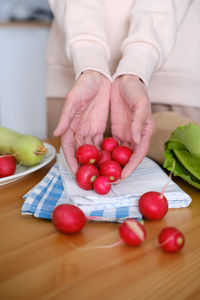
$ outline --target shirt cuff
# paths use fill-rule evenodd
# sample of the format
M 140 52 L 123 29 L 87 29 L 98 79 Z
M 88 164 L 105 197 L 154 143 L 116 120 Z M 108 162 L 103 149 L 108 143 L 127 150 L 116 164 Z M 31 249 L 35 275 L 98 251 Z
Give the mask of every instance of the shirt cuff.
M 123 55 L 122 59 L 120 61 L 116 71 L 114 75 L 113 76 L 113 80 L 114 80 L 121 75 L 129 74 L 132 75 L 136 75 L 142 79 L 146 86 L 148 86 L 151 77 L 156 68 L 159 61 L 159 56 L 157 51 L 155 47 L 150 44 L 143 42 L 135 42 L 129 44 L 124 48 Z
M 73 43 L 70 48 L 70 54 L 74 69 L 75 75 L 76 80 L 84 70 L 93 70 L 99 72 L 109 79 L 112 82 L 112 78 L 110 74 L 108 61 L 108 57 L 106 56 L 106 52 L 103 46 L 95 42 L 87 41 L 80 41 Z

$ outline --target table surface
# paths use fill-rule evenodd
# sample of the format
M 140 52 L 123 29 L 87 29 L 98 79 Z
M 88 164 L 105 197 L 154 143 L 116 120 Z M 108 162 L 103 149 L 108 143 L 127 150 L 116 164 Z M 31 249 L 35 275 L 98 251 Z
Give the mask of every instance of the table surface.
M 119 224 L 89 221 L 81 232 L 74 235 L 65 235 L 57 232 L 50 221 L 39 219 L 29 216 L 22 216 L 20 211 L 23 203 L 23 195 L 41 180 L 46 174 L 55 161 L 55 160 L 43 168 L 13 183 L 0 187 L 0 206 L 1 210 L 0 217 L 1 238 L 0 247 L 0 299 L 4 300 L 9 299 L 29 300 L 34 299 L 114 299 L 118 300 L 129 299 L 200 299 L 200 192 L 180 179 L 174 179 L 182 189 L 192 197 L 192 203 L 188 208 L 170 209 L 164 219 L 159 221 L 145 221 L 145 227 L 147 231 L 147 239 L 140 247 L 132 247 L 122 244 L 110 249 L 93 249 L 82 251 L 80 247 L 94 247 L 98 245 L 105 245 L 114 243 L 119 239 L 118 230 Z M 155 244 L 159 231 L 166 226 L 176 226 L 184 233 L 186 241 L 184 248 L 178 253 L 169 254 L 164 252 Z M 59 139 L 52 139 L 47 141 L 59 149 Z

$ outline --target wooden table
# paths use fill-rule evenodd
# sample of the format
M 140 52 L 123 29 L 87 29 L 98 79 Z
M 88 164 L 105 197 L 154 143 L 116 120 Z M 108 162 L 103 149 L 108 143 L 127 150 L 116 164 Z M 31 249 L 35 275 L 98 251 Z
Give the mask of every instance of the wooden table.
M 113 243 L 119 239 L 117 223 L 88 222 L 82 232 L 75 235 L 68 236 L 57 232 L 50 221 L 39 219 L 29 216 L 22 216 L 20 210 L 23 203 L 22 196 L 43 178 L 54 162 L 47 166 L 15 182 L 0 188 L 0 206 L 1 210 L 0 219 L 1 236 L 0 259 L 0 299 L 5 300 L 18 299 L 23 300 L 54 299 L 58 300 L 63 299 L 113 299 L 117 300 L 130 299 L 200 299 L 200 192 L 179 179 L 175 180 L 192 198 L 192 204 L 187 208 L 171 209 L 162 221 L 145 222 L 147 233 L 147 239 L 142 246 L 134 248 L 123 244 L 110 249 L 96 249 L 85 251 L 72 248 L 71 243 L 77 247 L 90 247 L 109 244 Z M 186 243 L 181 252 L 174 254 L 163 253 L 156 245 L 155 241 L 160 230 L 167 225 L 177 226 L 185 235 Z M 59 141 L 53 139 L 46 141 L 59 148 Z

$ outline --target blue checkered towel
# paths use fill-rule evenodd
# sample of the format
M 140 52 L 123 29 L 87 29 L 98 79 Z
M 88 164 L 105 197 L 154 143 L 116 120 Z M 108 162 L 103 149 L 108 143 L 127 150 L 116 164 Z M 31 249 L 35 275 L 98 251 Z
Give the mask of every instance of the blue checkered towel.
M 52 212 L 55 207 L 63 203 L 69 203 L 80 207 L 87 217 L 92 216 L 100 216 L 105 221 L 120 221 L 125 218 L 131 217 L 132 218 L 141 219 L 142 217 L 138 209 L 138 200 L 141 195 L 148 191 L 156 191 L 161 192 L 163 187 L 169 179 L 163 170 L 152 160 L 146 157 L 133 174 L 128 178 L 116 185 L 112 185 L 111 191 L 107 194 L 103 196 L 96 194 L 93 190 L 89 191 L 86 191 L 78 187 L 75 180 L 75 175 L 71 173 L 68 167 L 62 151 L 57 156 L 57 161 L 44 178 L 32 189 L 24 196 L 25 201 L 21 209 L 22 214 L 26 214 L 41 218 L 51 219 Z M 191 202 L 191 198 L 177 185 L 171 180 L 164 194 L 168 200 L 169 208 L 187 207 Z

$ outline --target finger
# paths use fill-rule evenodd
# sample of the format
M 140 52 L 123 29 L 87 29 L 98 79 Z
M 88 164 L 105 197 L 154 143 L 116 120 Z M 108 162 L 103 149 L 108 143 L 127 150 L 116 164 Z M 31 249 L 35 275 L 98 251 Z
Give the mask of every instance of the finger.
M 77 172 L 78 167 L 78 163 L 75 157 L 75 143 L 74 134 L 72 130 L 71 129 L 69 130 L 63 134 L 61 138 L 61 142 L 64 154 L 69 167 L 74 174 Z
M 117 141 L 119 145 L 123 143 L 123 142 L 119 137 L 112 133 L 112 137 Z
M 93 144 L 100 150 L 101 149 L 101 145 L 103 140 L 103 134 L 97 134 L 99 135 L 95 135 L 92 140 L 93 140 Z
M 86 136 L 85 139 L 85 143 L 88 144 L 92 145 L 93 144 L 92 137 L 93 136 Z
M 146 155 L 147 154 L 150 141 L 151 137 L 153 133 L 154 127 L 153 121 L 150 119 L 149 118 L 145 127 L 144 131 L 142 135 L 140 144 L 136 144 L 134 150 L 134 152 L 126 166 L 124 168 L 122 172 L 121 177 L 122 179 L 126 178 L 133 173 L 133 172 L 138 166 L 142 161 Z
M 75 109 L 73 105 L 73 101 L 71 95 L 67 96 L 62 110 L 59 122 L 55 130 L 54 131 L 54 136 L 61 136 L 64 132 L 68 130 L 69 126 L 75 115 L 76 110 Z
M 138 107 L 133 114 L 133 117 L 131 125 L 132 137 L 135 143 L 138 144 L 140 143 L 140 141 L 144 127 L 146 122 L 147 114 L 149 114 L 149 102 L 148 104 L 146 103 L 143 104 L 141 100 L 141 104 Z M 146 102 L 145 100 L 144 102 Z
M 124 141 L 122 145 L 123 145 L 132 149 L 133 147 L 133 143 L 125 141 Z
M 82 145 L 85 144 L 85 140 L 81 135 L 77 134 L 76 133 L 74 137 L 75 141 L 75 149 L 76 149 Z

